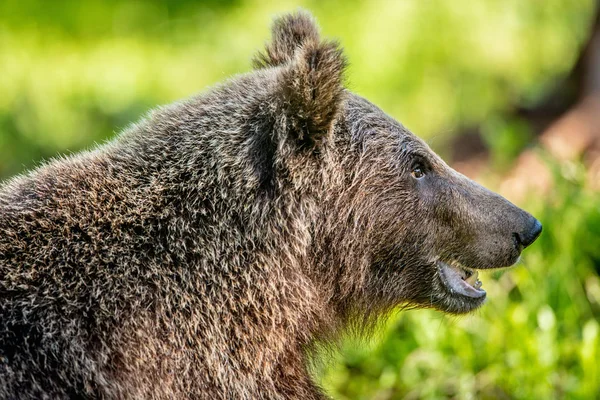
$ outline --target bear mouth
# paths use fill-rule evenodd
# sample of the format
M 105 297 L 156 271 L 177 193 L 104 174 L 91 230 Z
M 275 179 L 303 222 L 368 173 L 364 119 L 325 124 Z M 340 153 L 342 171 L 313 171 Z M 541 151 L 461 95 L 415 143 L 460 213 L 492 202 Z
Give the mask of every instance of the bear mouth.
M 443 261 L 439 260 L 437 263 L 439 274 L 442 282 L 452 295 L 461 295 L 469 298 L 476 299 L 480 298 L 486 295 L 486 291 L 482 287 L 482 283 L 478 278 L 478 271 L 464 266 L 456 261 Z

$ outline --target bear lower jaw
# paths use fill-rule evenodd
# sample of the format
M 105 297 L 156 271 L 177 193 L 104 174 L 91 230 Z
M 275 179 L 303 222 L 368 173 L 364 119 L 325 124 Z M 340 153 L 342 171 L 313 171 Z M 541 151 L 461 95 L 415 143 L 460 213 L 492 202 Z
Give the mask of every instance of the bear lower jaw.
M 446 262 L 439 260 L 437 262 L 438 272 L 442 282 L 451 295 L 461 295 L 469 298 L 478 299 L 486 295 L 486 291 L 482 287 L 482 283 L 478 278 L 478 272 L 467 268 L 455 262 Z

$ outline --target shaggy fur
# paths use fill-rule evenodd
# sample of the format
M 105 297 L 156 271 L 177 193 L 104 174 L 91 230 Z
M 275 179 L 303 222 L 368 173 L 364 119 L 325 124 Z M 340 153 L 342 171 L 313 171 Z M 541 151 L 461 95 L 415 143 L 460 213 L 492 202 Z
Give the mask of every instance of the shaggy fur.
M 200 96 L 155 111 L 109 143 L 94 150 L 59 159 L 4 184 L 0 191 L 0 398 L 80 398 L 319 399 L 324 397 L 306 373 L 306 353 L 316 341 L 333 338 L 351 322 L 363 326 L 398 305 L 432 307 L 452 313 L 468 312 L 483 303 L 451 292 L 439 278 L 435 261 L 450 258 L 476 269 L 511 265 L 530 239 L 533 217 L 450 169 L 421 140 L 367 101 L 343 89 L 345 59 L 338 44 L 321 40 L 312 18 L 303 12 L 275 20 L 272 43 L 255 58 L 255 71 L 236 78 Z

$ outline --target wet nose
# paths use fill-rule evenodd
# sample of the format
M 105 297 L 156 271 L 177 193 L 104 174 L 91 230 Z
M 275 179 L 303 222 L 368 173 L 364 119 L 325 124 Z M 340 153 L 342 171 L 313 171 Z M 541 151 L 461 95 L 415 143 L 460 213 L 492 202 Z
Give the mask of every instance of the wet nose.
M 542 225 L 537 219 L 533 218 L 533 222 L 529 224 L 529 228 L 517 234 L 517 238 L 520 243 L 523 247 L 527 247 L 530 245 L 538 238 L 542 231 Z

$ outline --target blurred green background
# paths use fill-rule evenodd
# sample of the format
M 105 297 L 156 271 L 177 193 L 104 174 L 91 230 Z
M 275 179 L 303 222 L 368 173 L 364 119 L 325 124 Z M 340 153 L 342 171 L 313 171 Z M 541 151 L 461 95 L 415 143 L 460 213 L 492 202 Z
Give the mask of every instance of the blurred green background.
M 562 124 L 552 130 L 553 122 L 596 95 L 588 70 L 575 68 L 590 57 L 585 51 L 596 28 L 597 4 L 592 0 L 532 0 L 262 1 L 254 0 L 206 1 L 75 1 L 1 0 L 0 5 L 0 180 L 18 174 L 57 154 L 73 152 L 108 139 L 155 106 L 193 95 L 210 85 L 250 69 L 250 57 L 267 41 L 272 16 L 301 6 L 314 12 L 325 34 L 340 39 L 351 62 L 348 74 L 350 88 L 377 104 L 423 138 L 460 169 L 511 198 L 537 216 L 544 224 L 543 237 L 524 253 L 522 265 L 507 272 L 487 273 L 482 277 L 490 300 L 478 313 L 458 318 L 427 310 L 406 311 L 393 316 L 370 342 L 347 338 L 340 353 L 320 355 L 313 374 L 336 399 L 517 398 L 521 399 L 600 398 L 600 173 L 600 153 L 594 116 L 600 109 L 593 101 L 574 128 Z M 559 151 L 582 137 L 590 139 L 567 158 Z

